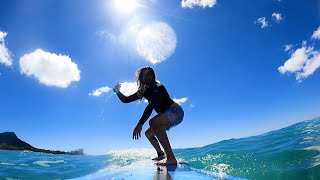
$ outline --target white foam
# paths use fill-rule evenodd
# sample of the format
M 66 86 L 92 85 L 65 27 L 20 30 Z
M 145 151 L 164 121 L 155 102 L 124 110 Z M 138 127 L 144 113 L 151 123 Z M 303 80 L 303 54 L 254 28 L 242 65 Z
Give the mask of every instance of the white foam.
M 318 156 L 313 157 L 314 161 L 309 168 L 316 167 L 314 166 L 319 166 L 320 164 L 320 155 L 316 155 Z
M 154 150 L 147 148 L 131 148 L 133 149 L 119 150 L 114 150 L 107 152 L 107 154 L 119 156 L 145 156 L 146 158 L 149 157 L 154 154 Z
M 54 161 L 37 161 L 32 163 L 35 164 L 36 164 L 43 167 L 50 167 L 49 163 L 50 164 L 63 163 L 67 163 L 63 160 L 58 160 Z
M 22 164 L 18 164 L 21 166 L 30 166 L 28 164 L 20 163 Z
M 21 179 L 16 179 L 8 177 L 4 180 L 19 180 Z
M 109 166 L 101 170 L 101 172 L 109 171 L 112 170 L 117 169 L 121 167 L 126 166 L 128 167 L 134 164 L 138 165 L 137 163 L 141 162 L 139 161 L 146 162 L 143 160 L 147 160 L 149 159 L 153 156 L 155 155 L 155 151 L 151 149 L 147 148 L 131 148 L 133 149 L 121 150 L 114 150 L 107 152 L 109 153 L 106 154 L 111 156 L 111 158 L 105 161 L 108 162 Z
M 309 137 L 306 137 L 302 140 L 311 140 L 316 138 L 312 137 L 308 136 Z
M 223 158 L 224 154 L 219 153 L 219 154 L 214 155 L 210 154 L 208 154 L 204 157 L 201 159 L 206 162 L 211 161 L 213 161 L 217 159 Z
M 226 174 L 233 169 L 229 164 L 222 164 L 224 163 L 219 164 L 213 163 L 215 164 L 210 165 L 209 169 L 214 172 L 218 172 L 220 174 Z
M 311 147 L 304 148 L 304 150 L 308 150 L 319 151 L 320 153 L 320 146 L 309 146 Z
M 3 165 L 7 165 L 12 166 L 16 164 L 5 162 L 1 162 L 0 164 Z

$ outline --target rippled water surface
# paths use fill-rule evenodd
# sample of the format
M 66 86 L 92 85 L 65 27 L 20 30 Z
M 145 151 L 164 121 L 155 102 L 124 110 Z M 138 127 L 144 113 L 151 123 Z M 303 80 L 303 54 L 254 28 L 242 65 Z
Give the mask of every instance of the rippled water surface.
M 223 141 L 198 148 L 176 149 L 174 151 L 179 161 L 188 162 L 194 169 L 201 169 L 248 179 L 320 179 L 320 118 L 306 121 L 281 129 L 257 136 L 239 139 L 232 139 Z M 10 151 L 0 150 L 0 179 L 39 179 L 43 180 L 50 179 L 67 179 L 85 176 L 98 171 L 110 171 L 143 160 L 147 160 L 154 156 L 154 152 L 150 149 L 130 149 L 128 150 L 111 152 L 105 155 L 97 156 L 83 156 L 55 155 L 25 151 Z

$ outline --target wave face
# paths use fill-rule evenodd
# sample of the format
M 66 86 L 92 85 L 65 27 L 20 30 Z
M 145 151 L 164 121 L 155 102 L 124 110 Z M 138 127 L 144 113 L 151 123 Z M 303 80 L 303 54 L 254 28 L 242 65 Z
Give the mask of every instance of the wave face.
M 320 118 L 301 122 L 288 127 L 257 136 L 245 138 L 227 140 L 197 148 L 175 149 L 174 152 L 179 161 L 187 162 L 195 169 L 210 171 L 242 178 L 253 179 L 320 179 Z M 80 177 L 97 172 L 105 172 L 114 170 L 120 167 L 136 164 L 140 161 L 148 160 L 156 154 L 152 149 L 128 149 L 128 150 L 108 152 L 108 154 L 99 156 L 83 156 L 55 155 L 25 151 L 10 151 L 0 150 L 0 179 L 39 179 L 43 180 L 50 179 L 67 179 Z
M 195 168 L 218 172 L 225 173 L 235 176 L 252 179 L 320 179 L 320 118 L 301 122 L 285 128 L 260 135 L 246 138 L 225 140 L 218 143 L 212 144 L 200 148 L 178 149 L 174 153 L 183 160 L 188 162 Z

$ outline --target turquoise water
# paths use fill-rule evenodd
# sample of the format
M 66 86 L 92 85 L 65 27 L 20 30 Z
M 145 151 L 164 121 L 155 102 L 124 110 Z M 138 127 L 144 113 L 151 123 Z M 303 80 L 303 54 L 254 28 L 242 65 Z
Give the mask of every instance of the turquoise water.
M 218 173 L 226 174 L 238 177 L 252 179 L 320 179 L 320 118 L 301 122 L 285 128 L 260 135 L 246 138 L 226 140 L 198 148 L 176 149 L 174 151 L 179 161 L 187 162 L 194 168 L 200 170 L 201 169 Z M 111 152 L 105 155 L 97 156 L 83 156 L 55 155 L 31 152 L 27 151 L 10 151 L 0 150 L 0 179 L 38 179 L 42 180 L 51 179 L 67 179 L 85 176 L 96 172 L 111 171 L 137 162 L 143 160 L 148 160 L 156 154 L 150 149 L 128 149 L 130 150 L 117 151 Z

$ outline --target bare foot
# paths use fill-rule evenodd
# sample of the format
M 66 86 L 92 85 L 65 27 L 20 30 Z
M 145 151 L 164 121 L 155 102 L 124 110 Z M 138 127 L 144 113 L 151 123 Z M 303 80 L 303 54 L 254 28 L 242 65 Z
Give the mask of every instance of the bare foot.
M 154 164 L 158 165 L 165 164 L 167 162 L 167 158 L 164 159 L 159 161 Z
M 177 165 L 177 163 L 176 159 L 168 159 L 166 158 L 160 161 L 156 162 L 156 165 L 166 166 L 167 165 Z
M 158 157 L 152 159 L 152 160 L 159 161 L 165 158 L 165 156 L 164 152 L 160 152 L 159 154 L 158 152 Z

